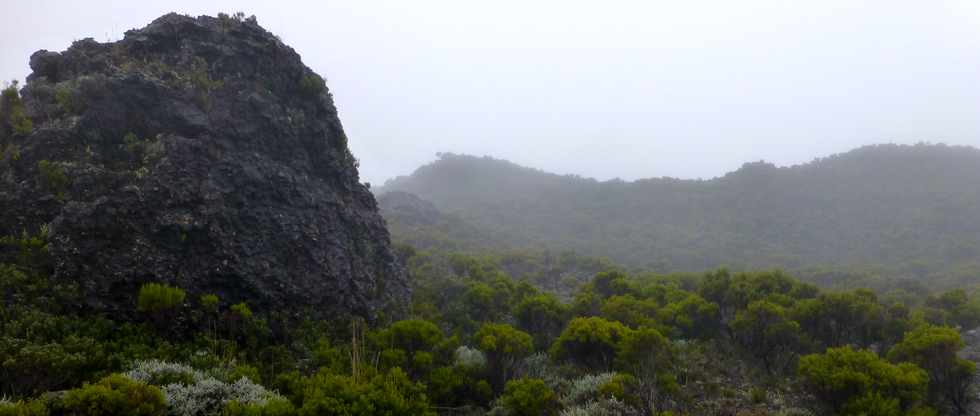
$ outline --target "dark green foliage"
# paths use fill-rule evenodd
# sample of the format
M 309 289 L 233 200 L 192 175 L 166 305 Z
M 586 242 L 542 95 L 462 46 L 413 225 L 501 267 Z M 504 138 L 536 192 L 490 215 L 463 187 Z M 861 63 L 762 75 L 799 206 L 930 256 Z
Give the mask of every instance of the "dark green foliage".
M 946 292 L 930 296 L 926 302 L 926 306 L 935 311 L 934 316 L 931 323 L 939 325 L 957 326 L 968 329 L 977 327 L 980 323 L 980 302 L 976 299 L 970 299 L 965 290 L 961 289 L 955 289 Z
M 835 347 L 850 343 L 855 343 L 865 346 L 882 339 L 884 312 L 874 293 L 866 290 L 857 290 L 849 292 L 820 294 L 817 298 L 800 301 L 791 313 L 808 335 L 822 347 Z
M 300 82 L 300 90 L 305 94 L 312 97 L 322 94 L 326 89 L 325 81 L 318 75 L 314 73 L 310 73 L 303 76 Z
M 540 416 L 557 415 L 559 408 L 559 403 L 556 395 L 542 380 L 523 378 L 514 380 L 508 382 L 501 398 L 502 405 L 514 416 Z
M 69 391 L 59 405 L 67 414 L 81 416 L 165 416 L 167 407 L 163 395 L 158 388 L 131 380 L 121 375 L 115 374 L 107 377 L 96 383 Z
M 613 259 L 618 263 L 660 272 L 705 270 L 725 265 L 741 270 L 778 266 L 849 288 L 870 287 L 890 289 L 895 281 L 928 279 L 935 287 L 977 283 L 977 259 L 980 254 L 980 216 L 975 215 L 980 196 L 973 185 L 980 182 L 980 150 L 967 147 L 921 144 L 868 146 L 793 167 L 780 168 L 765 162 L 747 163 L 738 170 L 710 180 L 685 180 L 664 178 L 603 182 L 571 175 L 555 175 L 497 159 L 442 153 L 437 161 L 386 183 L 380 193 L 398 191 L 414 194 L 444 213 L 456 213 L 474 232 L 512 247 L 539 246 Z M 403 226 L 385 211 L 395 239 L 417 241 L 427 232 L 453 235 L 447 224 Z M 860 283 L 843 275 L 857 269 L 870 280 Z
M 972 297 L 953 292 L 927 297 L 911 293 L 885 301 L 868 291 L 822 292 L 779 271 L 732 273 L 719 269 L 702 275 L 600 272 L 565 297 L 543 292 L 529 281 L 515 279 L 507 268 L 521 269 L 535 258 L 435 254 L 416 251 L 403 253 L 415 277 L 414 312 L 426 317 L 364 326 L 349 322 L 317 321 L 295 322 L 264 311 L 252 311 L 246 302 L 223 304 L 217 296 L 204 294 L 187 303 L 168 285 L 147 286 L 143 298 L 153 326 L 111 320 L 70 307 L 79 302 L 71 286 L 47 280 L 46 233 L 3 238 L 0 283 L 6 302 L 0 306 L 0 393 L 26 402 L 18 407 L 33 406 L 59 414 L 59 402 L 36 401 L 45 391 L 77 389 L 108 374 L 126 371 L 133 360 L 160 359 L 188 364 L 228 383 L 244 377 L 280 391 L 289 401 L 274 401 L 265 405 L 234 403 L 211 407 L 228 415 L 485 413 L 540 414 L 595 412 L 649 414 L 718 414 L 722 409 L 787 410 L 790 415 L 811 395 L 821 401 L 820 413 L 934 416 L 933 408 L 952 415 L 969 400 L 973 367 L 956 356 L 961 344 L 955 329 L 925 326 L 926 317 L 968 310 Z M 834 349 L 804 358 L 795 374 L 791 365 L 797 357 L 834 343 L 891 347 L 893 364 L 866 350 Z M 196 383 L 192 373 L 168 373 L 150 380 L 152 385 Z M 550 345 L 550 355 L 532 353 Z
M 50 192 L 60 199 L 64 199 L 64 193 L 68 188 L 71 182 L 61 165 L 45 160 L 38 161 L 38 170 L 40 183 Z
M 526 298 L 515 307 L 514 314 L 519 328 L 533 336 L 536 349 L 543 350 L 549 346 L 550 340 L 558 336 L 565 324 L 568 313 L 568 308 L 551 295 L 545 294 Z
M 749 304 L 746 309 L 738 312 L 732 326 L 736 339 L 745 347 L 746 351 L 762 363 L 766 372 L 772 374 L 782 371 L 791 359 L 795 352 L 799 342 L 800 328 L 798 323 L 790 319 L 784 307 L 767 301 L 756 301 Z

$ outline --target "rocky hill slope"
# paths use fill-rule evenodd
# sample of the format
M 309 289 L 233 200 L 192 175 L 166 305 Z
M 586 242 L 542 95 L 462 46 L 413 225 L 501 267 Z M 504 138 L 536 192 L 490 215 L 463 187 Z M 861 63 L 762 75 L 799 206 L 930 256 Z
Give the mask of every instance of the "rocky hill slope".
M 359 182 L 357 168 L 331 96 L 322 78 L 303 64 L 298 54 L 251 19 L 192 17 L 169 14 L 111 44 L 82 39 L 63 52 L 39 51 L 30 57 L 32 72 L 22 90 L 22 112 L 31 123 L 0 129 L 0 234 L 48 232 L 55 278 L 77 280 L 86 293 L 89 307 L 123 311 L 132 310 L 134 293 L 143 282 L 157 281 L 179 286 L 192 294 L 215 293 L 225 302 L 246 301 L 255 308 L 315 316 L 374 315 L 381 309 L 404 302 L 408 295 L 405 272 L 390 247 L 389 236 L 372 194 Z
M 784 268 L 798 270 L 822 267 L 874 268 L 886 274 L 917 279 L 934 278 L 953 283 L 980 283 L 980 185 L 980 149 L 926 144 L 911 146 L 886 145 L 866 147 L 792 167 L 777 167 L 765 162 L 747 163 L 737 171 L 707 181 L 658 178 L 633 181 L 600 181 L 574 176 L 561 176 L 523 167 L 502 160 L 449 154 L 407 176 L 388 181 L 378 192 L 404 191 L 432 202 L 436 208 L 475 226 L 545 246 L 609 257 L 620 263 L 661 271 L 700 270 L 726 265 L 737 268 Z

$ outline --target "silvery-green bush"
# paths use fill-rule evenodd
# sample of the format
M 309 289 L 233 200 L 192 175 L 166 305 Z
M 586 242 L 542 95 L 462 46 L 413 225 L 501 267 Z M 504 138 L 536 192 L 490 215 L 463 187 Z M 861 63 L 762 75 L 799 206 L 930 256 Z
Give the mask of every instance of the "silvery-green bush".
M 561 401 L 563 405 L 568 406 L 589 402 L 595 400 L 600 387 L 613 379 L 615 373 L 608 372 L 594 375 L 590 374 L 573 380 L 569 385 L 567 390 L 561 396 Z
M 567 407 L 560 412 L 560 416 L 624 416 L 637 415 L 638 413 L 635 409 L 627 405 L 623 402 L 614 398 L 595 401 L 591 401 L 575 406 Z
M 146 360 L 133 362 L 131 369 L 124 374 L 131 379 L 149 384 L 161 386 L 167 385 L 179 381 L 184 381 L 188 383 L 193 383 L 204 379 L 208 377 L 206 373 L 183 364 L 167 362 L 158 360 Z
M 465 346 L 460 346 L 455 351 L 454 356 L 456 365 L 466 368 L 471 369 L 483 368 L 486 364 L 486 358 L 482 351 Z
M 219 415 L 226 404 L 233 401 L 243 405 L 263 405 L 273 400 L 284 400 L 282 396 L 259 385 L 244 377 L 233 383 L 224 382 L 205 372 L 182 364 L 153 360 L 135 362 L 126 376 L 138 381 L 160 385 L 168 406 L 169 414 L 177 416 L 206 416 Z
M 568 385 L 568 381 L 559 368 L 554 365 L 547 354 L 539 352 L 526 357 L 523 363 L 523 376 L 533 378 L 544 380 L 547 386 L 558 392 L 565 391 Z

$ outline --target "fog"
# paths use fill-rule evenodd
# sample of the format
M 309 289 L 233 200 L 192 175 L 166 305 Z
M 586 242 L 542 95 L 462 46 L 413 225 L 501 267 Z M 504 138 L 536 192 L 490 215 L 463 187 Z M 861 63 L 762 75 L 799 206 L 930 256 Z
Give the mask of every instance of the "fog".
M 141 27 L 169 11 L 194 15 L 243 11 L 298 51 L 310 67 L 328 79 L 355 155 L 360 159 L 362 181 L 377 183 L 412 170 L 441 152 L 489 155 L 557 173 L 574 173 L 601 179 L 665 176 L 688 178 L 718 176 L 746 162 L 763 159 L 787 166 L 870 143 L 927 141 L 980 146 L 980 3 L 973 1 L 652 2 L 496 1 L 328 1 L 324 2 L 250 1 L 107 1 L 33 0 L 6 2 L 0 23 L 0 79 L 22 79 L 29 73 L 28 56 L 37 49 L 64 50 L 73 40 L 89 37 L 102 41 L 119 39 L 127 29 Z

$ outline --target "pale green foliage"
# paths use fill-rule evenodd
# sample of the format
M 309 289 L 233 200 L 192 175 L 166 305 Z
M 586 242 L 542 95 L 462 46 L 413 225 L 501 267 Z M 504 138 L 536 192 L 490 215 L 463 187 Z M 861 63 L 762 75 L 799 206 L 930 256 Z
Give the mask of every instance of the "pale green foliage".
M 217 311 L 219 303 L 219 299 L 216 295 L 212 294 L 203 294 L 200 298 L 200 303 L 203 309 L 208 312 L 213 313 Z
M 454 352 L 454 364 L 465 368 L 474 369 L 478 369 L 483 368 L 486 364 L 486 357 L 480 350 L 464 346 L 459 346 Z
M 162 387 L 171 414 L 178 416 L 205 416 L 218 415 L 225 405 L 231 402 L 246 404 L 263 405 L 272 400 L 282 400 L 281 396 L 268 390 L 244 377 L 233 383 L 226 383 L 211 377 L 206 377 L 191 384 L 172 383 Z
M 276 393 L 268 390 L 245 377 L 241 377 L 231 384 L 220 380 L 213 375 L 182 364 L 155 360 L 135 361 L 131 370 L 126 373 L 127 377 L 145 383 L 162 386 L 164 396 L 171 415 L 182 416 L 203 416 L 218 415 L 227 403 L 234 402 L 243 406 L 262 406 L 271 401 L 284 399 Z
M 641 414 L 636 409 L 628 405 L 624 402 L 616 398 L 609 398 L 600 400 L 591 401 L 578 405 L 567 407 L 558 414 L 561 416 L 632 416 Z
M 616 373 L 610 372 L 596 374 L 587 374 L 572 381 L 565 392 L 561 395 L 560 400 L 563 405 L 568 406 L 587 403 L 597 399 L 597 395 L 600 387 L 610 381 L 615 377 Z
M 153 313 L 158 313 L 175 309 L 182 304 L 187 294 L 182 289 L 158 283 L 148 283 L 141 286 L 138 297 L 137 308 L 140 312 Z
M 847 407 L 867 409 L 873 408 L 882 409 L 909 409 L 920 403 L 925 397 L 929 378 L 926 372 L 911 363 L 892 364 L 880 358 L 873 352 L 865 350 L 855 350 L 848 346 L 837 348 L 830 348 L 823 354 L 813 354 L 802 357 L 799 364 L 799 372 L 817 398 L 827 405 L 832 411 L 839 412 Z
M 976 363 L 958 357 L 957 353 L 965 345 L 956 329 L 926 325 L 922 325 L 905 334 L 904 339 L 892 348 L 888 355 L 890 360 L 911 362 L 919 366 L 927 372 L 930 378 L 929 389 L 929 402 L 935 406 L 949 409 L 951 413 L 962 414 L 967 411 L 975 396 L 970 392 L 976 370 Z
M 26 116 L 24 106 L 21 100 L 19 92 L 17 88 L 18 84 L 16 80 L 12 82 L 0 92 L 0 141 L 5 140 L 8 135 L 25 135 L 30 134 L 33 130 L 33 122 Z
M 240 318 L 246 320 L 251 319 L 253 315 L 252 311 L 244 301 L 239 303 L 235 304 L 230 307 L 230 311 Z
M 135 381 L 119 374 L 113 374 L 94 384 L 87 385 L 81 388 L 68 391 L 62 400 L 60 406 L 67 410 L 68 414 L 79 416 L 162 416 L 166 414 L 166 406 L 163 395 L 157 387 Z

